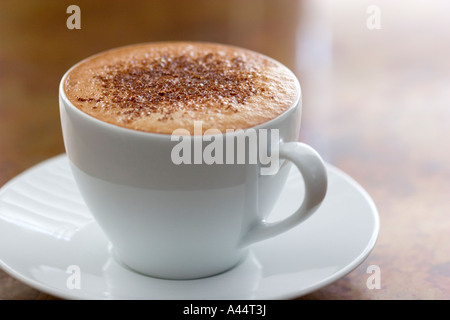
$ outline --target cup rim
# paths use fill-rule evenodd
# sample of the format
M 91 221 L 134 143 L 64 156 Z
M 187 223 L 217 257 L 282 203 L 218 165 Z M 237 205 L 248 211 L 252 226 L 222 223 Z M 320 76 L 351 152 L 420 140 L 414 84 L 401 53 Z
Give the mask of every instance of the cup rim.
M 124 46 L 117 47 L 99 52 L 83 59 L 70 67 L 61 78 L 59 86 L 59 97 L 63 102 L 65 106 L 67 106 L 76 113 L 85 119 L 106 129 L 115 130 L 124 134 L 129 134 L 140 135 L 157 138 L 169 138 L 173 136 L 173 133 L 158 133 L 133 129 L 106 122 L 99 119 L 82 111 L 73 104 L 67 97 L 64 88 L 64 82 L 69 73 L 76 67 L 82 63 L 97 56 L 113 50 L 130 47 L 148 44 L 165 43 L 189 43 L 196 44 L 200 43 L 207 44 L 216 44 L 221 46 L 225 46 L 259 54 L 283 66 L 293 77 L 295 85 L 297 88 L 297 94 L 293 103 L 284 111 L 276 117 L 255 126 L 233 130 L 233 132 L 224 132 L 205 135 L 209 137 L 234 134 L 241 132 L 245 132 L 250 129 L 255 130 L 263 129 L 265 127 L 271 127 L 272 124 L 285 118 L 301 103 L 302 97 L 302 93 L 301 86 L 297 77 L 292 70 L 280 62 L 264 54 L 248 49 L 236 46 L 219 43 L 196 41 L 161 41 L 159 42 L 149 42 L 132 44 Z M 205 134 L 197 135 L 190 134 L 185 137 L 198 138 L 203 138 Z

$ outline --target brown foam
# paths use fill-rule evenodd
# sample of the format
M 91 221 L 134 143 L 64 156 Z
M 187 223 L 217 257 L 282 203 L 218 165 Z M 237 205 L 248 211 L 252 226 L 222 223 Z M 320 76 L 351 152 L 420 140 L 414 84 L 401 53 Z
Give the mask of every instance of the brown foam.
M 64 87 L 67 98 L 79 109 L 92 116 L 106 122 L 131 129 L 156 133 L 171 134 L 175 129 L 183 128 L 194 134 L 194 121 L 202 121 L 203 132 L 209 129 L 217 129 L 224 133 L 227 129 L 244 129 L 264 123 L 278 116 L 290 107 L 298 99 L 299 90 L 294 77 L 288 69 L 274 60 L 251 51 L 229 46 L 206 43 L 178 42 L 168 42 L 137 45 L 111 50 L 92 57 L 75 66 L 66 77 Z

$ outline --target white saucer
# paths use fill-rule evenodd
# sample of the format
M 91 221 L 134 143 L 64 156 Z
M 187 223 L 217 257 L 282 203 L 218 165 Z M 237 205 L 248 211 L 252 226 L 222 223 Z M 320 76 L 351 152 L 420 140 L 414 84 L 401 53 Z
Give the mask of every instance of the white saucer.
M 251 254 L 245 261 L 232 270 L 216 276 L 197 280 L 181 281 L 157 279 L 135 273 L 120 265 L 110 254 L 108 241 L 91 216 L 80 195 L 71 174 L 66 155 L 61 155 L 43 162 L 19 175 L 0 189 L 0 267 L 14 277 L 36 289 L 61 298 L 73 299 L 286 299 L 298 297 L 323 287 L 344 276 L 358 266 L 369 254 L 375 244 L 379 229 L 379 218 L 375 205 L 367 193 L 353 180 L 335 167 L 327 165 L 329 177 L 329 189 L 324 203 L 310 219 L 292 230 L 277 237 L 255 244 Z M 297 171 L 293 169 L 272 216 L 274 220 L 292 212 L 297 207 L 299 200 L 298 193 L 303 187 Z

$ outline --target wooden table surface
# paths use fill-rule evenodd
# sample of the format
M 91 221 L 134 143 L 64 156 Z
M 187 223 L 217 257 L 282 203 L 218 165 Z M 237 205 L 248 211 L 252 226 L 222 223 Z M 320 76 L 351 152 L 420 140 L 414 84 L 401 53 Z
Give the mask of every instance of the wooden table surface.
M 133 43 L 166 40 L 198 40 L 228 43 L 245 47 L 270 55 L 288 65 L 300 77 L 304 98 L 304 110 L 300 139 L 317 149 L 326 161 L 343 170 L 361 184 L 372 197 L 379 211 L 381 227 L 377 244 L 368 258 L 356 269 L 341 279 L 300 299 L 450 299 L 450 38 L 449 2 L 440 1 L 334 1 L 328 0 L 292 1 L 288 0 L 214 1 L 135 1 L 118 3 L 111 1 L 7 1 L 0 1 L 0 186 L 24 170 L 48 158 L 64 152 L 59 119 L 57 92 L 59 80 L 65 71 L 77 61 L 102 50 Z M 0 299 L 57 299 L 24 284 L 0 270 Z M 81 10 L 81 29 L 68 29 L 66 8 L 71 4 L 77 4 Z M 367 285 L 369 266 L 378 266 L 380 273 L 380 288 L 370 289 Z

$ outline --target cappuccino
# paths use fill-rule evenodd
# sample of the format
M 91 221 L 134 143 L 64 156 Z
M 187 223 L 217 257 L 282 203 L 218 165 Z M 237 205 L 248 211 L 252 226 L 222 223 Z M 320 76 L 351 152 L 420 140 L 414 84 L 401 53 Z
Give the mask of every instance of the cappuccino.
M 153 133 L 170 134 L 175 130 L 182 128 L 194 135 L 194 122 L 202 121 L 203 133 L 211 128 L 221 131 L 243 129 L 259 125 L 277 117 L 293 105 L 298 99 L 300 92 L 295 76 L 283 65 L 270 58 L 252 51 L 225 45 L 207 43 L 185 42 L 161 42 L 128 46 L 98 54 L 79 63 L 68 74 L 64 83 L 65 94 L 72 104 L 82 111 L 102 121 L 126 128 Z

